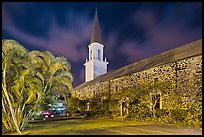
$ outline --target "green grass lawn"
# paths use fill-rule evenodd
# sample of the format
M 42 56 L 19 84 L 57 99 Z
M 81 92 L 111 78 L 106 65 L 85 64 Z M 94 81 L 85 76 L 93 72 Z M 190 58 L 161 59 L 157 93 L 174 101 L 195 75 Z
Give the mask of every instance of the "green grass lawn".
M 31 123 L 27 126 L 31 126 L 28 128 L 26 128 L 23 132 L 24 135 L 72 135 L 78 135 L 82 134 L 78 131 L 81 130 L 92 129 L 108 127 L 123 126 L 127 126 L 140 124 L 142 124 L 135 121 L 122 121 L 99 119 L 72 119 L 68 120 L 54 121 L 50 121 L 39 123 Z

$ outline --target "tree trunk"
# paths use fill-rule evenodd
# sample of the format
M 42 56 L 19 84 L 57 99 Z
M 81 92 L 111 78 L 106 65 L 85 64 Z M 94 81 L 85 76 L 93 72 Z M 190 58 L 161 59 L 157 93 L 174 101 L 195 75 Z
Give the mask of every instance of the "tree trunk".
M 14 114 L 14 111 L 11 104 L 8 93 L 7 94 L 6 83 L 6 65 L 5 63 L 5 67 L 3 71 L 3 90 L 4 92 L 9 105 L 9 108 L 11 112 L 12 118 L 14 122 L 17 132 L 21 135 L 22 135 L 21 131 L 19 130 L 19 126 L 18 126 L 16 118 Z

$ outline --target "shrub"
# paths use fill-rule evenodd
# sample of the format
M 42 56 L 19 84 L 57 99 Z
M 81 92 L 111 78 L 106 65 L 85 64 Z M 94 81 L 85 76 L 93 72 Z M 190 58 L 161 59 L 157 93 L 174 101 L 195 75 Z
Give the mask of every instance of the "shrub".
M 167 110 L 165 109 L 157 109 L 155 114 L 157 118 L 161 118 L 168 115 L 169 114 Z
M 178 109 L 175 109 L 171 110 L 171 116 L 174 120 L 175 118 L 175 121 L 180 121 L 181 122 L 187 117 L 188 111 L 186 110 Z
M 129 113 L 128 118 L 134 118 L 138 120 L 143 121 L 147 118 L 150 117 L 152 117 L 152 114 L 149 108 L 150 107 L 145 106 L 147 105 L 141 104 L 132 104 L 129 108 Z

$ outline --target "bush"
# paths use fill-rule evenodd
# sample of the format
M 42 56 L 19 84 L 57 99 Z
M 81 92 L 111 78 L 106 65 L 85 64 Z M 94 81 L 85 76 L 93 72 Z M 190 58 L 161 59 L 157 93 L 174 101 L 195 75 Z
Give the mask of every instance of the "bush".
M 143 121 L 147 118 L 150 117 L 151 119 L 152 115 L 152 114 L 150 110 L 146 105 L 142 104 L 134 104 L 130 106 L 129 109 L 129 113 L 128 118 L 134 118 L 138 120 Z
M 175 109 L 173 110 L 171 110 L 171 116 L 174 120 L 175 118 L 175 121 L 181 121 L 179 122 L 185 121 L 183 120 L 187 117 L 188 111 L 187 110 Z
M 168 116 L 169 112 L 165 109 L 157 109 L 155 114 L 157 118 L 161 118 L 165 116 Z

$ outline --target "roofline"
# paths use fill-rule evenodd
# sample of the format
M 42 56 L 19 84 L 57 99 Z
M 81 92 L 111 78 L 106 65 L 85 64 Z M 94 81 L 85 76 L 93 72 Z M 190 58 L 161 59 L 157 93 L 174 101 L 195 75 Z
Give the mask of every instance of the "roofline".
M 90 81 L 83 83 L 80 85 L 74 88 L 75 89 L 83 88 L 85 86 L 89 86 L 91 84 L 95 84 L 97 82 L 102 82 L 106 80 L 110 80 L 116 78 L 127 75 L 144 70 L 148 69 L 153 67 L 162 65 L 177 61 L 187 58 L 193 57 L 196 56 L 202 55 L 202 43 L 202 39 L 195 41 L 184 45 L 167 51 L 150 57 L 143 59 L 139 61 L 125 66 L 113 71 L 111 71 L 105 74 L 101 75 Z M 199 53 L 195 53 L 194 51 L 191 51 L 192 55 L 189 55 L 189 54 L 185 56 L 184 55 L 181 57 L 177 59 L 178 58 L 168 61 L 164 61 L 160 63 L 158 63 L 145 67 L 145 64 L 143 67 L 145 68 L 137 70 L 136 70 L 133 72 L 126 73 L 122 75 L 111 76 L 106 78 L 105 76 L 107 76 L 114 73 L 122 71 L 122 70 L 127 68 L 133 66 L 133 67 L 138 64 L 141 64 L 146 61 L 150 61 L 159 56 L 163 55 L 164 56 L 169 54 L 167 53 L 173 53 L 177 51 L 181 50 L 185 50 L 185 48 L 190 48 L 188 47 L 201 48 L 201 50 L 196 51 Z M 177 53 L 177 54 L 173 54 L 170 56 L 165 57 L 168 59 L 168 58 L 172 57 L 172 58 L 177 55 L 177 56 L 179 55 L 183 53 L 183 51 L 181 51 Z M 198 47 L 194 44 L 197 44 L 197 42 L 199 47 Z M 101 77 L 105 77 L 103 78 L 100 80 Z

